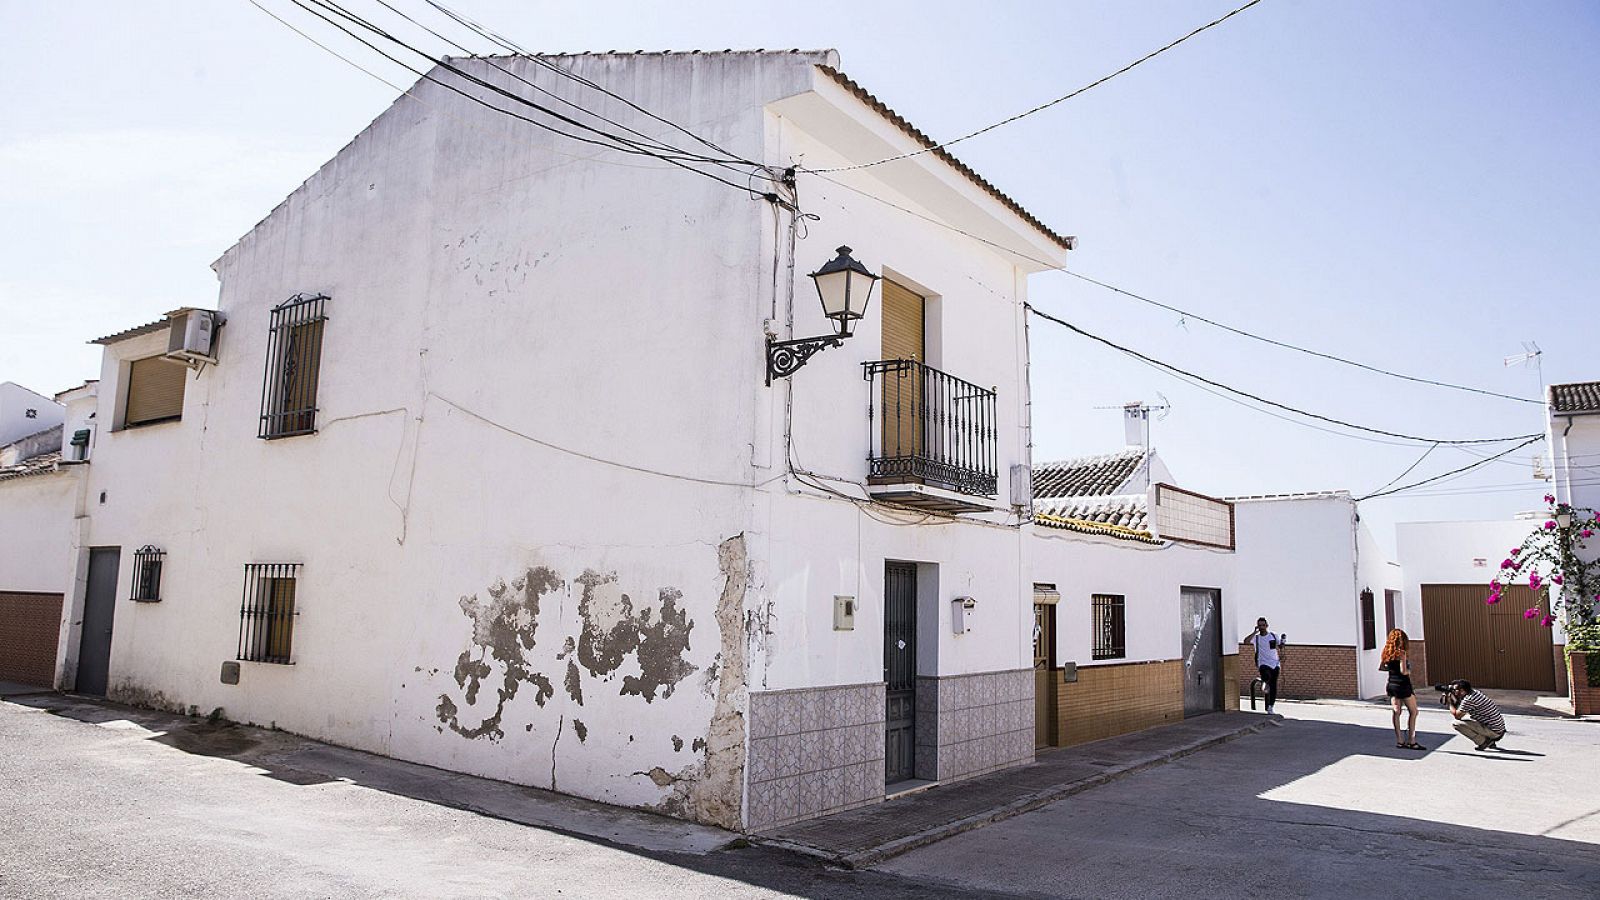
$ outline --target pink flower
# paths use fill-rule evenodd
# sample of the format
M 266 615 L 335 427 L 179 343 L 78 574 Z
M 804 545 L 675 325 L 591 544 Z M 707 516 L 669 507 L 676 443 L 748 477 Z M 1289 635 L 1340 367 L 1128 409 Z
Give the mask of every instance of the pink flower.
M 1533 619 L 1539 617 L 1540 613 L 1540 609 L 1536 607 L 1527 609 L 1524 614 L 1525 619 Z
M 1544 496 L 1544 500 L 1547 504 L 1551 504 L 1555 502 L 1555 497 L 1549 493 Z
M 1497 578 L 1490 583 L 1491 592 L 1497 594 L 1501 592 L 1503 587 Z
M 1514 567 L 1515 563 L 1511 559 L 1507 559 L 1502 562 L 1501 566 L 1500 566 L 1502 570 L 1506 569 L 1510 569 Z
M 1541 577 L 1536 573 L 1529 574 L 1529 588 L 1537 591 L 1542 583 Z
M 1594 532 L 1592 529 L 1586 528 L 1580 532 L 1580 536 L 1584 538 L 1589 538 L 1593 536 Z
M 1557 527 L 1557 523 L 1553 520 L 1547 520 L 1542 527 L 1546 530 L 1553 530 Z
M 1499 603 L 1502 597 L 1498 594 L 1492 594 L 1484 600 L 1487 605 L 1493 605 Z
M 1541 621 L 1541 624 L 1546 627 L 1551 627 L 1555 621 L 1554 617 L 1550 615 L 1545 615 Z
M 1552 576 L 1550 580 L 1557 585 L 1561 585 L 1564 583 L 1563 576 L 1559 573 Z
M 1513 557 L 1519 556 L 1522 551 L 1521 547 L 1510 549 L 1509 553 Z

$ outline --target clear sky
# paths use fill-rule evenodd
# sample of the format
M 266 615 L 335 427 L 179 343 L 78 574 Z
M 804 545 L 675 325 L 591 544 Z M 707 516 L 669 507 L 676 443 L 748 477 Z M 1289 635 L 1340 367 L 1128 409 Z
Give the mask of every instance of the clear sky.
M 1060 232 L 1080 236 L 1076 271 L 1262 334 L 1417 375 L 1536 397 L 1538 373 L 1501 363 L 1527 339 L 1543 347 L 1545 381 L 1600 379 L 1600 52 L 1600 4 L 1589 2 L 1267 2 L 1084 96 L 956 147 L 957 154 Z M 99 353 L 84 341 L 217 296 L 209 263 L 392 101 L 396 95 L 240 1 L 44 3 L 0 0 L 0 376 L 50 393 L 96 375 Z M 935 138 L 958 135 L 1087 83 L 1243 2 L 860 3 L 529 3 L 457 0 L 450 4 L 536 51 L 836 47 L 848 73 Z M 1240 407 L 1035 319 L 1033 365 L 1037 457 L 1109 451 L 1123 444 L 1120 413 L 1096 408 L 1166 396 L 1173 408 L 1154 428 L 1154 442 L 1182 484 L 1216 494 L 1379 488 L 1426 449 L 1341 437 Z M 1539 407 L 1397 382 L 1251 342 L 1049 272 L 1030 283 L 1038 307 L 1187 369 L 1299 407 L 1391 430 L 1452 439 L 1542 431 Z M 1546 487 L 1530 477 L 1537 446 L 1423 493 L 1363 503 L 1363 515 L 1389 547 L 1394 521 L 1501 517 L 1536 506 Z M 1465 465 L 1473 457 L 1440 447 L 1407 480 Z M 259 1 L 321 37 L 328 34 L 286 0 Z M 421 0 L 390 0 L 420 12 Z

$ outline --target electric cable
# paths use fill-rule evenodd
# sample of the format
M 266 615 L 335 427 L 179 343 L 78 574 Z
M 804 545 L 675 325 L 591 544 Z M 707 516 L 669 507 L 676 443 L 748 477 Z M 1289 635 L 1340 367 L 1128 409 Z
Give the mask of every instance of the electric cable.
M 711 179 L 750 195 L 760 197 L 764 195 L 710 172 L 699 169 L 675 157 L 632 146 L 624 146 L 571 133 L 491 103 L 469 92 L 404 63 L 322 12 L 309 6 L 307 2 L 323 7 L 337 7 L 325 0 L 290 0 L 296 5 L 365 45 L 385 58 L 423 78 L 486 108 L 566 138 L 620 152 L 645 156 L 664 161 L 685 170 Z M 626 145 L 627 140 L 581 123 L 475 77 L 409 46 L 373 26 L 363 25 L 374 33 L 433 61 L 439 67 L 452 72 L 465 80 L 480 84 L 515 101 L 539 110 L 554 118 Z M 361 24 L 360 18 L 341 9 L 338 14 Z
M 547 57 L 532 53 L 499 34 L 459 14 L 447 6 L 435 0 L 424 0 L 432 7 L 483 37 L 511 52 L 527 58 L 557 74 L 596 90 L 620 102 L 646 116 L 677 130 L 704 145 L 731 158 L 738 159 L 736 155 L 672 120 L 659 115 L 627 98 L 591 80 L 565 69 Z
M 1311 412 L 1264 398 L 1179 368 L 1086 331 L 1067 321 L 1043 312 L 1029 304 L 1027 308 L 1030 313 L 1125 354 L 1144 361 L 1167 371 L 1185 375 L 1234 394 L 1299 415 L 1347 428 L 1410 441 L 1451 445 L 1500 443 L 1516 440 L 1524 440 L 1520 447 L 1544 438 L 1543 434 L 1528 434 L 1486 439 L 1437 439 L 1370 427 Z
M 476 56 L 471 49 L 389 3 L 385 0 L 375 0 L 384 8 L 459 51 L 468 54 L 551 99 L 631 134 L 661 151 L 682 154 L 691 154 L 688 150 L 666 142 L 594 111 L 530 80 L 499 64 L 493 56 Z M 763 168 L 759 163 L 730 156 L 723 160 L 716 160 L 716 164 L 729 168 L 744 166 Z
M 1379 487 L 1376 491 L 1381 491 L 1397 483 L 1412 471 L 1426 459 L 1435 450 L 1440 446 L 1436 443 L 1429 446 L 1420 457 L 1413 462 L 1403 471 L 1393 479 Z
M 829 168 L 806 170 L 815 173 L 848 171 L 868 168 L 933 152 L 986 133 L 1074 98 L 1117 77 L 1210 29 L 1217 26 L 1259 4 L 1263 0 L 1251 0 L 1245 4 L 1210 22 L 1201 26 L 1113 72 L 1067 94 L 951 140 L 932 144 L 923 148 L 861 164 Z
M 1491 459 L 1483 459 L 1454 470 L 1430 477 L 1414 483 L 1397 488 L 1375 492 L 1362 497 L 1355 498 L 1356 502 L 1396 494 L 1452 476 L 1461 474 L 1487 464 Z M 1506 450 L 1492 458 L 1505 456 L 1533 443 L 1543 436 L 1539 435 L 1531 438 Z

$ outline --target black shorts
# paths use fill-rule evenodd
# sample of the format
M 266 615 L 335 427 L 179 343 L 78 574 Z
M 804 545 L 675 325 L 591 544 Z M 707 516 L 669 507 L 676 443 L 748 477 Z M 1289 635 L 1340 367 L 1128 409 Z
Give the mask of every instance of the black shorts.
M 1405 699 L 1414 696 L 1414 689 L 1408 681 L 1402 683 L 1390 682 L 1386 687 L 1386 694 L 1390 697 L 1396 699 Z

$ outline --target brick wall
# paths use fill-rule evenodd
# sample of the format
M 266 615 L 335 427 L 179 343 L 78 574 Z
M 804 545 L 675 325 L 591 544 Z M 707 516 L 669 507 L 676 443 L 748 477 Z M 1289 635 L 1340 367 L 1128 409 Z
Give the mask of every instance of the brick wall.
M 1077 682 L 1060 685 L 1058 689 L 1058 738 L 1060 746 L 1069 746 L 1155 726 L 1183 720 L 1183 669 L 1181 659 L 1151 662 L 1081 666 L 1077 670 Z
M 0 680 L 49 687 L 53 687 L 63 596 L 59 594 L 0 592 Z
M 1564 644 L 1554 644 L 1553 646 L 1556 693 L 1559 696 L 1567 696 L 1569 692 L 1568 683 L 1568 675 L 1565 648 Z
M 1278 694 L 1283 699 L 1359 698 L 1357 675 L 1358 654 L 1354 646 L 1287 644 L 1280 650 L 1281 668 Z M 1249 694 L 1251 680 L 1258 677 L 1253 647 L 1248 644 L 1241 644 L 1237 669 L 1241 694 Z M 1413 675 L 1414 684 L 1423 683 Z
M 1223 685 L 1238 684 L 1239 677 L 1242 656 L 1234 655 L 1224 655 L 1223 660 Z M 1240 707 L 1240 692 L 1236 690 L 1230 690 L 1224 689 L 1224 709 L 1228 711 L 1238 711 Z
M 1600 715 L 1600 686 L 1590 686 L 1587 669 L 1592 657 L 1587 653 L 1575 652 L 1569 656 L 1571 668 L 1569 688 L 1575 715 Z M 1600 666 L 1600 655 L 1594 655 L 1594 663 Z
M 1413 686 L 1420 690 L 1432 684 L 1428 674 L 1425 640 L 1410 640 L 1408 651 L 1411 666 Z

